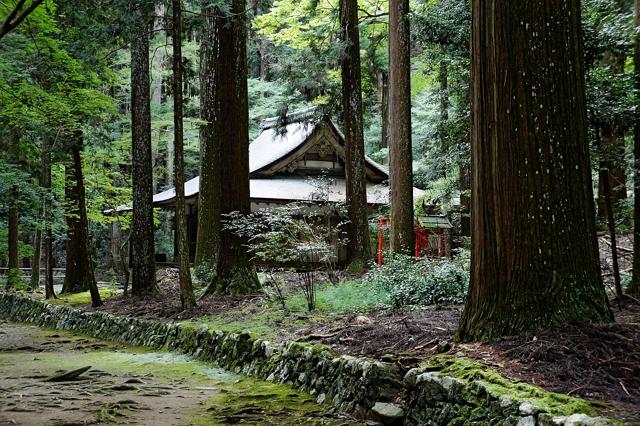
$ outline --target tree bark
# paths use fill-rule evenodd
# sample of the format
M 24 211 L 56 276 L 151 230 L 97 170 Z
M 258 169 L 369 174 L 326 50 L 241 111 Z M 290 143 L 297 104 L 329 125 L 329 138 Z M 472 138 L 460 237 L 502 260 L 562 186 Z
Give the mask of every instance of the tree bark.
M 612 196 L 612 191 L 610 181 L 610 171 L 605 169 L 602 182 L 606 216 L 607 220 L 607 226 L 611 243 L 612 265 L 615 291 L 619 303 L 623 296 L 621 284 L 619 265 L 618 261 L 616 232 L 615 219 Z
M 52 207 L 53 209 L 51 186 L 52 181 L 51 170 L 51 137 L 48 135 L 43 135 L 42 157 L 43 169 L 43 186 L 47 191 L 44 206 L 44 219 L 45 223 L 44 238 L 45 277 L 45 299 L 57 298 L 54 291 L 53 274 L 53 237 L 52 228 L 53 216 Z
M 17 188 L 14 186 L 10 188 L 9 205 L 8 230 L 8 274 L 6 284 L 7 288 L 13 287 L 20 284 L 21 276 L 19 258 L 19 213 L 17 200 L 18 196 Z
M 391 226 L 390 235 L 390 251 L 398 253 L 412 255 L 414 251 L 413 183 L 412 170 L 411 114 L 410 63 L 409 0 L 391 0 L 389 7 L 389 42 L 390 74 L 389 93 L 390 103 L 389 107 L 390 127 L 389 137 L 390 155 Z
M 42 4 L 44 0 L 32 0 L 28 7 L 24 7 L 27 0 L 18 0 L 4 20 L 0 25 L 0 39 L 13 30 L 21 23 L 38 7 Z
M 609 321 L 613 319 L 601 277 L 588 147 L 580 0 L 534 0 L 526 2 L 504 2 L 497 0 L 472 0 L 472 160 L 473 164 L 472 201 L 472 258 L 470 290 L 457 333 L 458 340 L 475 340 L 522 333 L 577 321 Z
M 633 267 L 632 280 L 627 291 L 634 294 L 640 293 L 640 109 L 636 109 L 636 114 L 634 128 L 634 234 Z M 635 24 L 636 30 L 634 44 L 634 73 L 636 90 L 640 92 L 640 0 L 635 0 Z
M 176 216 L 177 258 L 179 273 L 181 304 L 183 310 L 190 309 L 196 305 L 195 297 L 193 291 L 190 271 L 189 252 L 184 184 L 185 180 L 184 169 L 183 134 L 183 110 L 182 83 L 183 79 L 182 60 L 182 13 L 181 0 L 172 0 L 173 10 L 173 85 L 174 107 L 174 143 L 175 159 L 174 164 L 175 172 L 176 206 L 175 214 Z
M 131 87 L 132 139 L 133 217 L 131 231 L 132 256 L 131 265 L 133 270 L 132 285 L 132 296 L 141 297 L 158 292 L 156 283 L 153 208 L 153 165 L 151 139 L 150 93 L 149 48 L 149 29 L 153 22 L 153 7 L 146 6 L 134 12 L 137 25 L 137 30 L 131 42 Z
M 220 184 L 223 190 L 220 199 L 220 217 L 235 211 L 245 214 L 250 214 L 248 128 L 248 98 L 246 45 L 247 35 L 245 5 L 245 0 L 232 0 L 228 12 L 217 11 L 218 16 L 213 21 L 213 34 L 218 40 L 212 44 L 217 47 L 214 51 L 215 76 L 216 88 L 213 102 L 215 119 L 220 129 L 215 141 L 220 148 Z M 243 240 L 224 228 L 221 233 L 219 256 L 216 275 L 205 294 L 245 294 L 259 289 L 259 283 L 255 269 L 251 263 Z
M 389 72 L 381 69 L 378 74 L 380 97 L 381 129 L 381 148 L 388 148 L 389 132 Z
M 36 229 L 34 237 L 34 251 L 32 263 L 31 282 L 31 287 L 33 291 L 39 290 L 40 285 L 40 275 L 41 259 L 42 237 L 42 229 Z
M 207 124 L 200 126 L 200 185 L 198 199 L 198 228 L 196 240 L 195 267 L 202 265 L 214 268 L 218 262 L 218 256 L 220 248 L 220 200 L 221 192 L 220 179 L 220 120 L 216 113 L 221 108 L 217 104 L 220 98 L 216 95 L 218 86 L 217 82 L 216 59 L 219 54 L 219 19 L 217 9 L 210 6 L 203 11 L 203 18 L 205 22 L 203 38 L 201 46 L 200 81 L 200 119 Z
M 612 205 L 614 209 L 618 206 L 619 202 L 627 198 L 626 189 L 626 173 L 624 164 L 624 134 L 614 125 L 610 123 L 605 123 L 599 127 L 598 131 L 600 158 L 600 164 L 598 193 L 597 204 L 597 215 L 601 223 L 607 222 L 607 207 L 606 207 L 604 182 L 605 174 L 610 186 L 610 194 Z
M 440 119 L 439 130 L 440 148 L 443 154 L 448 150 L 447 141 L 447 126 L 449 118 L 449 110 L 450 102 L 449 98 L 448 65 L 446 60 L 441 60 L 439 67 L 439 75 L 438 75 L 440 86 L 439 92 L 440 102 Z
M 101 302 L 94 274 L 93 266 L 89 253 L 89 241 L 88 220 L 86 211 L 85 194 L 81 154 L 83 142 L 83 137 L 81 131 L 74 131 L 70 136 L 72 160 L 67 166 L 65 176 L 65 201 L 67 228 L 66 259 L 65 278 L 62 293 L 76 293 L 89 290 L 91 294 L 92 306 L 100 306 Z
M 341 40 L 345 48 L 342 54 L 341 67 L 343 115 L 345 138 L 345 148 L 346 194 L 349 223 L 347 229 L 348 269 L 353 272 L 361 272 L 367 269 L 368 263 L 371 256 L 367 206 L 366 175 L 364 154 L 363 115 L 361 77 L 360 45 L 359 41 L 357 0 L 340 0 Z

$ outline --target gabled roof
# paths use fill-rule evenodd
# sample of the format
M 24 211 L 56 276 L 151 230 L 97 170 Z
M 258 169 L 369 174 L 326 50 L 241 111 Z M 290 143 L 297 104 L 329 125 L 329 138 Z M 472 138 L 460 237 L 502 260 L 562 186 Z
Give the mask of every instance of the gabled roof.
M 343 161 L 345 140 L 344 136 L 330 118 L 326 117 L 317 118 L 312 115 L 314 109 L 308 109 L 299 112 L 295 112 L 287 116 L 288 124 L 278 127 L 278 117 L 265 119 L 261 124 L 262 132 L 249 146 L 249 152 L 250 174 L 254 176 L 275 164 L 283 161 L 289 156 L 294 154 L 312 141 L 311 136 L 325 126 L 334 134 L 337 142 L 336 150 Z M 388 180 L 388 170 L 365 155 L 365 166 L 380 177 L 379 181 Z
M 250 173 L 255 173 L 267 167 L 293 152 L 306 142 L 317 126 L 317 122 L 294 122 L 281 129 L 274 127 L 264 129 L 260 134 L 249 146 L 249 165 Z
M 249 145 L 250 192 L 251 201 L 314 201 L 314 193 L 318 192 L 312 181 L 302 176 L 275 174 L 274 171 L 279 170 L 281 166 L 295 160 L 316 141 L 315 135 L 323 136 L 327 130 L 334 135 L 327 138 L 341 159 L 344 160 L 344 136 L 328 117 L 317 117 L 315 108 L 288 114 L 284 125 L 278 117 L 265 119 L 261 124 L 262 133 Z M 384 167 L 365 156 L 365 163 L 368 170 L 367 175 L 376 177 L 373 181 L 367 180 L 367 201 L 369 205 L 381 205 L 389 203 L 389 191 L 388 186 L 378 184 L 388 179 L 388 172 Z M 329 190 L 329 201 L 344 202 L 346 198 L 346 181 L 341 178 L 333 178 Z M 155 207 L 169 207 L 175 203 L 175 187 L 154 195 L 153 201 Z M 199 176 L 185 182 L 185 196 L 187 203 L 194 203 L 199 192 Z M 424 192 L 414 187 L 414 198 L 418 197 Z

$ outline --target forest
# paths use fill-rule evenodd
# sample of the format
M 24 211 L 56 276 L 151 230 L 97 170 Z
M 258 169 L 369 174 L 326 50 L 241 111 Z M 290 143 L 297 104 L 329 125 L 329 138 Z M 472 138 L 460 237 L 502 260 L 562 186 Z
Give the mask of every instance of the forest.
M 0 0 L 0 424 L 176 424 L 595 425 L 640 424 L 640 0 L 227 0 Z

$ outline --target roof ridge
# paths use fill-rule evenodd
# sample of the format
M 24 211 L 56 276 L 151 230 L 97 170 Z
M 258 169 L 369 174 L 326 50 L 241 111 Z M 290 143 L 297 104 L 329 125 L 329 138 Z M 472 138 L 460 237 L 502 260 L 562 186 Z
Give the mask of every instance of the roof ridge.
M 266 118 L 261 121 L 260 126 L 261 130 L 265 130 L 281 125 L 287 125 L 293 123 L 304 121 L 316 117 L 316 113 L 321 109 L 317 106 L 313 106 L 301 110 L 295 111 L 288 113 L 284 116 L 279 116 Z

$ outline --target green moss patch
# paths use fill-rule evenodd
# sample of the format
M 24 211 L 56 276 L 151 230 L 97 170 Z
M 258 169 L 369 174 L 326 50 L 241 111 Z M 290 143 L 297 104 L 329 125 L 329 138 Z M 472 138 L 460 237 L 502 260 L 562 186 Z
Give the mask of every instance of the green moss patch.
M 50 303 L 57 304 L 61 304 L 71 306 L 75 306 L 89 304 L 91 303 L 91 296 L 89 291 L 84 292 L 71 294 L 60 294 L 57 299 L 50 300 Z M 114 288 L 100 288 L 99 291 L 101 298 L 103 301 L 109 298 L 117 295 L 122 293 Z
M 589 415 L 596 415 L 601 409 L 606 408 L 605 404 L 592 402 L 562 394 L 547 391 L 537 386 L 524 383 L 517 383 L 507 380 L 497 372 L 480 363 L 467 358 L 445 355 L 439 355 L 429 359 L 424 366 L 441 374 L 461 379 L 468 382 L 482 381 L 490 393 L 496 396 L 506 396 L 515 401 L 521 401 L 526 400 L 543 410 L 554 415 L 570 415 L 576 413 L 583 413 Z
M 347 419 L 336 419 L 336 414 L 325 406 L 318 405 L 313 397 L 306 393 L 293 390 L 286 386 L 268 382 L 242 379 L 234 382 L 232 387 L 223 389 L 220 393 L 209 399 L 206 414 L 197 416 L 191 419 L 191 424 L 196 425 L 227 424 L 239 423 L 260 425 L 265 424 L 277 425 L 281 424 L 328 425 L 351 425 L 360 424 Z
M 321 323 L 333 321 L 340 318 L 340 316 L 323 312 L 305 313 L 290 312 L 286 313 L 275 307 L 262 306 L 262 307 L 248 306 L 241 309 L 191 319 L 187 323 L 192 324 L 197 327 L 205 326 L 212 330 L 218 330 L 230 333 L 248 333 L 253 337 L 281 342 L 292 338 L 298 330 L 305 329 Z

